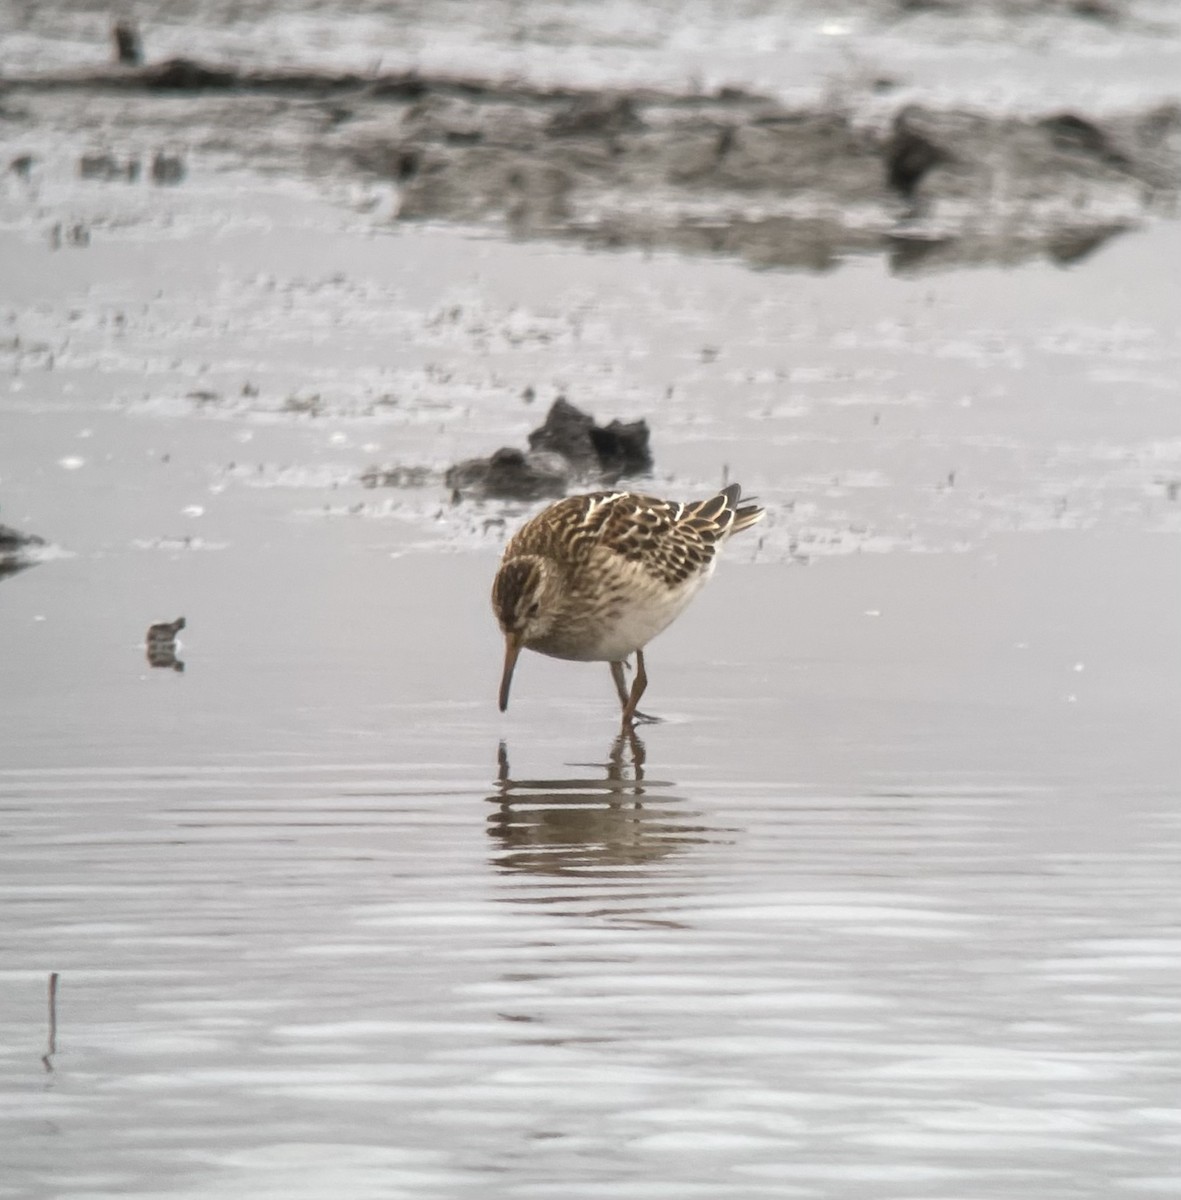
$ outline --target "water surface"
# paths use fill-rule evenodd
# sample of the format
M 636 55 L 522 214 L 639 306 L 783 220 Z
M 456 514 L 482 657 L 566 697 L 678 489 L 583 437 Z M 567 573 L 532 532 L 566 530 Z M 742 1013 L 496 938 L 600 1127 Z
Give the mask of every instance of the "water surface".
M 1132 1196 L 1169 1193 L 1177 1179 L 1178 953 L 1177 634 L 1160 641 L 1179 575 L 1153 535 L 1097 547 L 1077 533 L 1017 537 L 985 554 L 846 558 L 814 569 L 733 566 L 650 655 L 653 706 L 669 718 L 632 745 L 614 742 L 608 672 L 526 658 L 508 718 L 494 714 L 497 651 L 487 623 L 467 620 L 493 563 L 489 555 L 381 555 L 321 524 L 316 535 L 270 551 L 265 572 L 228 550 L 187 569 L 186 671 L 152 671 L 115 615 L 187 562 L 123 554 L 48 564 L 4 582 L 5 627 L 24 632 L 5 665 L 2 878 L 4 1183 L 13 1196 L 480 1195 Z M 1119 572 L 1124 600 L 1075 588 L 1095 571 Z M 53 1044 L 45 999 L 49 972 L 59 973 Z M 328 584 L 352 573 L 360 595 Z

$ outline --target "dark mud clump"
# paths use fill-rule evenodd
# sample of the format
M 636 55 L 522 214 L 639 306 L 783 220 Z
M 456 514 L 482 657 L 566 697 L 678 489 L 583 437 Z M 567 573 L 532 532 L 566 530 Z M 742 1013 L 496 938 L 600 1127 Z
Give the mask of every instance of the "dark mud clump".
M 528 451 L 505 446 L 487 458 L 469 459 L 453 465 L 447 472 L 444 480 L 458 498 L 469 497 L 527 500 L 561 496 L 574 484 L 609 486 L 625 477 L 641 475 L 652 469 L 649 428 L 644 420 L 626 423 L 615 420 L 604 427 L 561 396 L 551 407 L 543 424 L 530 434 Z
M 842 103 L 793 108 L 737 88 L 682 95 L 649 89 L 577 89 L 409 73 L 374 76 L 306 70 L 247 70 L 177 58 L 154 64 L 5 77 L 2 88 L 22 97 L 22 108 L 10 107 L 12 122 L 76 127 L 78 119 L 112 147 L 135 137 L 137 120 L 155 135 L 172 129 L 200 151 L 202 138 L 219 153 L 262 168 L 388 181 L 397 191 L 397 218 L 500 223 L 512 236 L 575 240 L 594 247 L 640 247 L 735 256 L 759 267 L 831 268 L 849 253 L 885 253 L 898 271 L 969 264 L 1012 264 L 1038 255 L 1065 264 L 1156 212 L 1168 213 L 1181 187 L 1181 107 L 1170 103 L 1113 117 L 1080 110 L 1025 116 L 908 105 L 885 117 L 862 117 Z M 177 164 L 152 164 L 155 182 L 179 182 Z M 188 93 L 183 111 L 168 97 Z
M 456 498 L 489 498 L 519 500 L 530 500 L 564 495 L 572 479 L 570 465 L 560 455 L 544 452 L 527 452 L 511 447 L 503 447 L 487 458 L 464 460 L 448 469 L 444 479 Z
M 613 482 L 621 477 L 639 475 L 652 470 L 649 428 L 644 420 L 626 423 L 615 420 L 603 428 L 563 397 L 559 397 L 551 407 L 543 424 L 530 434 L 528 440 L 531 451 L 548 451 L 563 456 L 577 474 L 596 475 L 604 482 Z

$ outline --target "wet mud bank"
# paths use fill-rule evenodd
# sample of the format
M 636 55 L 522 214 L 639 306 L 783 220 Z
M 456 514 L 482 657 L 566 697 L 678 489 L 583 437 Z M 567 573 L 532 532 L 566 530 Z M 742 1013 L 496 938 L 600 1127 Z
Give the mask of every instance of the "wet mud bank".
M 886 254 L 897 271 L 1031 260 L 1077 262 L 1112 237 L 1156 215 L 1174 213 L 1181 176 L 1181 105 L 1165 102 L 1112 117 L 1070 108 L 1029 117 L 905 104 L 872 118 L 855 100 L 795 108 L 736 87 L 685 95 L 651 89 L 544 87 L 509 81 L 400 73 L 373 76 L 305 70 L 243 70 L 178 58 L 154 64 L 12 76 L 0 82 L 0 106 L 10 170 L 32 180 L 37 169 L 38 139 L 54 127 L 86 130 L 87 149 L 78 171 L 92 174 L 96 156 L 131 161 L 128 145 L 150 130 L 158 145 L 213 155 L 240 165 L 392 187 L 391 215 L 397 219 L 488 223 L 516 237 L 567 240 L 602 248 L 646 248 L 732 256 L 756 266 L 827 270 L 849 253 Z M 894 85 L 885 77 L 868 86 L 887 97 Z M 180 161 L 165 181 L 184 178 Z

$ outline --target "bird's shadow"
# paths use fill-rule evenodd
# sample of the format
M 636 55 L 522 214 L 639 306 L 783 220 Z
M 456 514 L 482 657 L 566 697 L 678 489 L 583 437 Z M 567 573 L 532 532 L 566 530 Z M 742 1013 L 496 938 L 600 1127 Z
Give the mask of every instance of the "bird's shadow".
M 495 806 L 488 818 L 488 834 L 497 844 L 494 864 L 503 871 L 545 874 L 595 874 L 655 863 L 696 843 L 712 840 L 719 831 L 702 828 L 700 813 L 686 811 L 683 798 L 672 793 L 675 783 L 647 775 L 645 743 L 632 731 L 615 737 L 604 762 L 569 764 L 579 772 L 567 777 L 522 778 L 512 776 L 506 742 L 499 742 L 496 788 L 487 801 Z

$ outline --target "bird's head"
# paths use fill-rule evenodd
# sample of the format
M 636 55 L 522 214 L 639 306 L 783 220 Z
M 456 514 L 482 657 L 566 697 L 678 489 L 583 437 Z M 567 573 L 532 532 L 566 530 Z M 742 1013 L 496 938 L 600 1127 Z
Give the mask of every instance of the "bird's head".
M 538 555 L 520 555 L 508 559 L 501 565 L 493 585 L 492 596 L 493 608 L 506 641 L 505 659 L 499 695 L 499 706 L 502 713 L 507 707 L 513 671 L 521 648 L 545 638 L 554 625 L 561 586 L 558 569 L 549 559 Z

